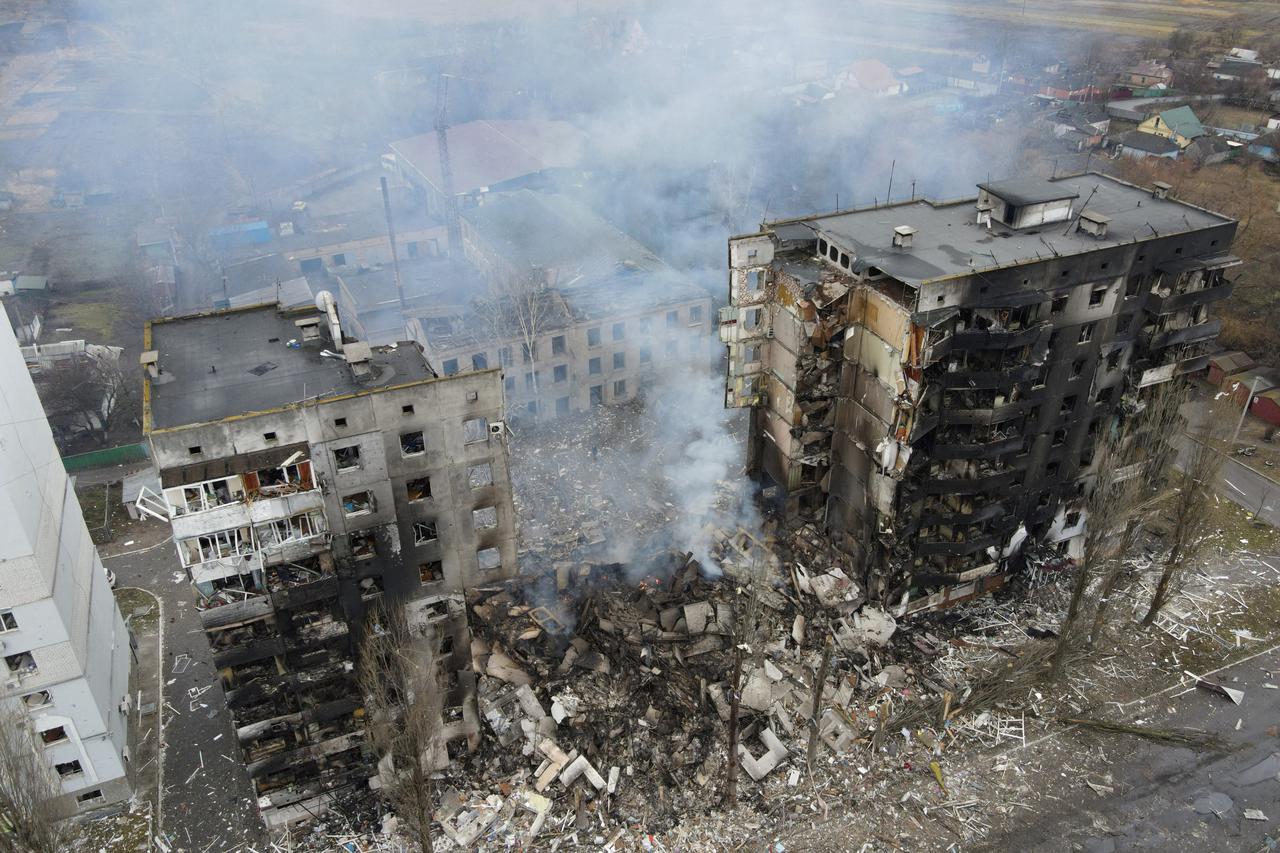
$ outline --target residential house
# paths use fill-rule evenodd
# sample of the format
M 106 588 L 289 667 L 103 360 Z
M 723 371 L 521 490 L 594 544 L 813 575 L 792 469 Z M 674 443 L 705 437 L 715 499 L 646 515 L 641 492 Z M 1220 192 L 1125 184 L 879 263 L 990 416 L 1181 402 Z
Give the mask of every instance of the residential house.
M 1272 131 L 1255 139 L 1248 144 L 1247 149 L 1248 153 L 1271 163 L 1280 162 L 1280 131 Z
M 1181 152 L 1177 143 L 1167 137 L 1144 132 L 1139 129 L 1125 134 L 1118 150 L 1121 155 L 1134 159 L 1144 159 L 1150 157 L 1176 159 Z
M 1239 147 L 1243 146 L 1239 143 L 1234 143 L 1221 136 L 1204 136 L 1198 138 L 1188 145 L 1183 153 L 1199 165 L 1210 165 L 1223 162 L 1231 157 Z
M 903 94 L 906 90 L 906 85 L 894 75 L 893 71 L 884 63 L 876 59 L 859 59 L 837 73 L 836 81 L 838 89 L 843 92 L 855 92 L 879 97 Z
M 1128 69 L 1122 78 L 1124 85 L 1135 88 L 1147 89 L 1152 88 L 1168 88 L 1172 83 L 1175 74 L 1172 69 L 1162 63 L 1154 61 L 1144 61 Z
M 1139 125 L 1138 131 L 1163 137 L 1173 140 L 1180 149 L 1186 148 L 1194 139 L 1207 135 L 1207 132 L 1189 106 L 1182 106 L 1176 108 L 1162 111 L 1148 118 Z

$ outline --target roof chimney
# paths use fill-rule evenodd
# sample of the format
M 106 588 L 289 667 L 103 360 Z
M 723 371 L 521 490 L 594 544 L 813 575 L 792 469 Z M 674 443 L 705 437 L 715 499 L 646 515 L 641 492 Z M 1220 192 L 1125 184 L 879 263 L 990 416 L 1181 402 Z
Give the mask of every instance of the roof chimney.
M 892 244 L 896 248 L 909 249 L 912 247 L 913 237 L 917 230 L 913 227 L 904 225 L 895 227 Z
M 371 359 L 372 353 L 370 345 L 366 342 L 359 341 L 347 343 L 344 348 L 344 355 L 355 377 L 359 378 L 368 376 L 371 372 Z
M 1161 199 L 1167 199 L 1172 188 L 1171 184 L 1161 181 L 1155 181 L 1152 186 L 1152 194 L 1154 198 Z

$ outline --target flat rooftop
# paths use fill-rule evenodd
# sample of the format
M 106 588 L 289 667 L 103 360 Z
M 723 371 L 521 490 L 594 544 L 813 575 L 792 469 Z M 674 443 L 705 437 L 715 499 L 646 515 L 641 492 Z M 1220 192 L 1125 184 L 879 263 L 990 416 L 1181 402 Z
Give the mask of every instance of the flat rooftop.
M 1047 260 L 1059 256 L 1083 254 L 1106 248 L 1229 224 L 1234 220 L 1173 199 L 1156 199 L 1150 191 L 1094 172 L 1040 182 L 1047 186 L 1038 190 L 1023 179 L 1015 184 L 1021 197 L 1042 199 L 1080 196 L 1073 204 L 1073 219 L 1083 208 L 1110 217 L 1106 237 L 1099 239 L 1063 221 L 1014 231 L 994 220 L 990 228 L 976 224 L 976 198 L 947 202 L 921 200 L 765 224 L 788 239 L 800 239 L 816 228 L 854 256 L 854 269 L 874 267 L 899 280 L 916 286 L 927 281 Z M 909 226 L 915 229 L 911 249 L 896 248 L 891 244 L 895 227 Z M 1011 183 L 989 184 L 993 190 Z
M 281 312 L 274 304 L 152 321 L 150 349 L 157 351 L 161 377 L 157 380 L 150 379 L 150 429 L 161 429 L 220 420 L 232 416 L 275 409 L 307 399 L 333 397 L 434 377 L 418 348 L 410 344 L 373 349 L 371 376 L 357 379 L 344 358 L 325 357 L 321 353 L 334 347 L 323 324 L 321 339 L 290 348 L 288 341 L 302 339 L 295 320 L 320 315 L 315 309 Z

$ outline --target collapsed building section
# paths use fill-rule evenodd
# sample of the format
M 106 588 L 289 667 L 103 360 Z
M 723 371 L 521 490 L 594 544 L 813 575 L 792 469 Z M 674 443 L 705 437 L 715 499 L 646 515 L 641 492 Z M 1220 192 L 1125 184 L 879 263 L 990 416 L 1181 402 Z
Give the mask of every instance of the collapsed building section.
M 477 726 L 463 590 L 509 577 L 516 571 L 513 509 L 502 415 L 504 404 L 500 373 L 496 370 L 439 378 L 411 342 L 374 349 L 345 335 L 334 301 L 322 292 L 316 310 L 287 311 L 273 304 L 153 321 L 146 327 L 144 427 L 163 490 L 141 495 L 138 508 L 170 523 L 179 559 L 193 586 L 244 757 L 268 824 L 321 811 L 331 793 L 369 778 L 374 760 L 365 743 L 355 665 L 366 613 L 381 603 L 410 603 L 414 622 L 435 624 L 441 639 L 448 694 L 444 703 L 451 750 L 476 747 Z
M 924 200 L 764 224 L 761 232 L 729 240 L 730 304 L 720 312 L 720 332 L 729 352 L 726 406 L 752 408 L 748 465 L 788 516 L 818 521 L 857 571 L 869 598 L 908 612 L 945 604 L 1001 585 L 1032 541 L 1076 555 L 1084 525 L 1083 503 L 1097 439 L 1121 399 L 1205 366 L 1221 323 L 1208 317 L 1208 306 L 1232 292 L 1224 271 L 1240 262 L 1227 253 L 1235 233 L 1235 221 L 1169 198 L 1168 185 L 1144 189 L 1094 173 L 1052 180 L 1026 179 L 980 185 L 978 198 L 942 203 Z

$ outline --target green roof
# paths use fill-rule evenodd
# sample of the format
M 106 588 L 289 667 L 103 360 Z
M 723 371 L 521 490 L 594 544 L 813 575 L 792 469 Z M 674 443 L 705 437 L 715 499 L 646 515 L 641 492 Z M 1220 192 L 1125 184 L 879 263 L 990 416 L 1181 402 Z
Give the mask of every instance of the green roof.
M 1164 124 L 1177 134 L 1188 139 L 1194 139 L 1198 137 L 1207 135 L 1206 130 L 1189 106 L 1184 106 L 1162 112 L 1158 115 Z

